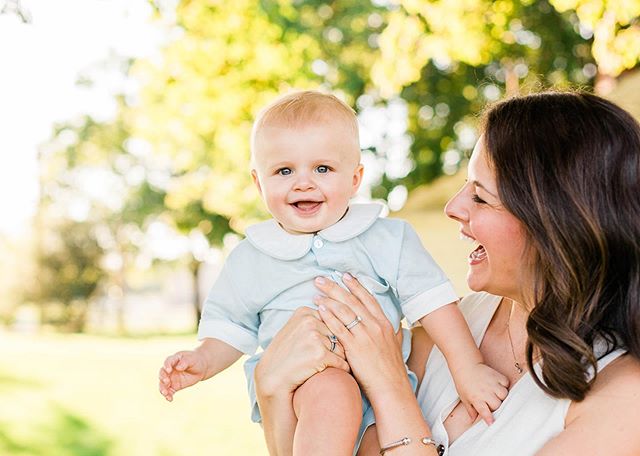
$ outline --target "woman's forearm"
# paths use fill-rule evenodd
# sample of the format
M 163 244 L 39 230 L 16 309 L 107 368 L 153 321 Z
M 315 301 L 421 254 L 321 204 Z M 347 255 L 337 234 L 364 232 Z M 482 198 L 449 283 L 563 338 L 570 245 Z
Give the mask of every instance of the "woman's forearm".
M 431 438 L 431 431 L 424 419 L 418 403 L 408 382 L 401 387 L 396 387 L 384 392 L 373 394 L 370 398 L 376 419 L 376 428 L 381 449 L 404 438 L 408 438 L 412 441 L 407 445 L 398 446 L 389 452 L 389 456 L 438 455 L 436 445 L 422 443 L 422 439 L 426 437 Z
M 291 456 L 293 451 L 293 439 L 296 426 L 297 420 L 293 407 L 293 393 L 284 394 L 280 396 L 272 395 L 264 395 L 258 390 L 257 398 L 262 417 L 262 424 L 268 450 L 271 456 Z

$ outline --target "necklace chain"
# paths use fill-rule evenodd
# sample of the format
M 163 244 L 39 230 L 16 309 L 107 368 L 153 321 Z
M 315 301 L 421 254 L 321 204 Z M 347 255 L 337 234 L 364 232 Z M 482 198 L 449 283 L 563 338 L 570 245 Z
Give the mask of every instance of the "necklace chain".
M 519 374 L 522 374 L 524 371 L 517 360 L 516 356 L 513 342 L 512 337 L 510 331 L 510 323 L 512 315 L 514 310 L 515 302 L 511 299 L 511 308 L 507 322 L 507 332 L 514 362 L 514 366 Z

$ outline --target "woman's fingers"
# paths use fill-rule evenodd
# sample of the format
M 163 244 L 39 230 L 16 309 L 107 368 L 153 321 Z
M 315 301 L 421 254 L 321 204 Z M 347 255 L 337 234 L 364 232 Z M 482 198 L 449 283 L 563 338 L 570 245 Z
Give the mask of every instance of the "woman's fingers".
M 335 354 L 344 360 L 344 349 L 342 345 L 339 341 L 337 337 L 332 333 L 330 331 L 326 325 L 322 324 L 326 329 L 326 331 L 330 333 L 326 338 L 325 345 L 328 351 Z
M 348 344 L 354 336 L 346 327 L 344 323 L 333 313 L 333 309 L 328 308 L 330 300 L 329 298 L 318 298 L 320 316 L 325 324 L 329 329 L 340 341 L 345 349 L 346 351 Z
M 343 304 L 347 308 L 354 312 L 358 315 L 370 317 L 369 313 L 364 305 L 350 291 L 343 288 L 333 281 L 324 277 L 317 277 L 315 280 L 315 284 L 318 289 L 324 293 L 327 297 L 331 298 L 335 301 Z M 346 325 L 349 322 L 345 322 Z
M 328 362 L 326 367 L 333 367 L 338 368 L 346 372 L 350 373 L 351 371 L 350 367 L 346 360 L 338 355 L 339 354 L 329 352 L 327 357 Z
M 294 316 L 298 316 L 295 318 L 306 318 L 310 316 L 318 320 L 319 321 L 321 321 L 317 311 L 309 307 L 303 306 L 295 310 L 294 315 Z
M 349 290 L 362 304 L 365 309 L 373 316 L 378 319 L 386 317 L 380 305 L 377 301 L 368 291 L 364 286 L 362 286 L 358 280 L 348 273 L 344 273 L 342 277 L 343 283 L 347 286 Z

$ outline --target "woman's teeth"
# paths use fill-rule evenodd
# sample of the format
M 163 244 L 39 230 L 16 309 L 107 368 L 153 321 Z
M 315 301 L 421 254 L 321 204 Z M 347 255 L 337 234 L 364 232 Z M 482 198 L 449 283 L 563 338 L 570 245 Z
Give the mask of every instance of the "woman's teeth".
M 487 253 L 485 249 L 482 245 L 479 245 L 475 250 L 470 253 L 469 257 L 471 260 L 475 260 L 477 261 L 485 259 L 487 257 Z

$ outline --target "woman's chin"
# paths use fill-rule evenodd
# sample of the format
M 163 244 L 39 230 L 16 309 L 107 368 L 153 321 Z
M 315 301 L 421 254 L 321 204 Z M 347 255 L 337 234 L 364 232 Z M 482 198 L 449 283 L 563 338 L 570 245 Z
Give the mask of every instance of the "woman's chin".
M 471 270 L 469 270 L 466 277 L 467 287 L 468 285 L 469 289 L 475 292 L 486 291 L 486 284 L 484 280 L 483 280 L 476 274 Z

